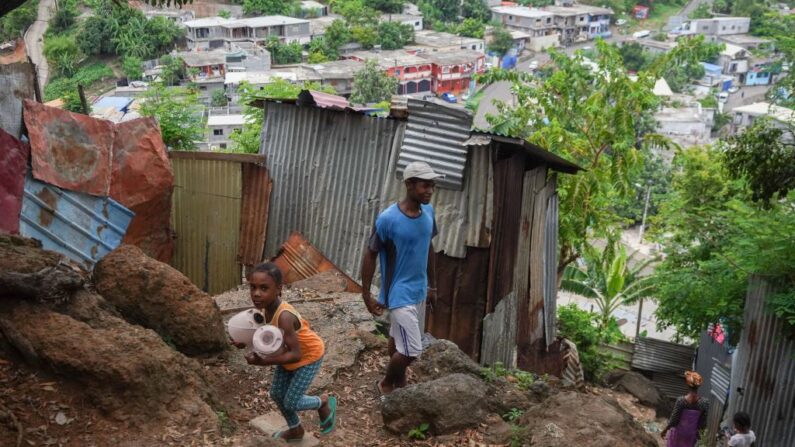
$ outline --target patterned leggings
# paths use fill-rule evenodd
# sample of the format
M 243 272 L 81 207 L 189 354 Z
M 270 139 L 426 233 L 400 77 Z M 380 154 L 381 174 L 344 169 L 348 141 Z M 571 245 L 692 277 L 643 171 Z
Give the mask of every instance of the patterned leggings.
M 322 358 L 314 362 L 293 371 L 289 371 L 278 365 L 275 370 L 270 391 L 270 396 L 276 403 L 280 411 L 286 420 L 289 428 L 295 428 L 301 424 L 297 411 L 316 410 L 322 406 L 320 397 L 314 396 L 308 396 L 304 394 L 319 370 L 322 362 Z

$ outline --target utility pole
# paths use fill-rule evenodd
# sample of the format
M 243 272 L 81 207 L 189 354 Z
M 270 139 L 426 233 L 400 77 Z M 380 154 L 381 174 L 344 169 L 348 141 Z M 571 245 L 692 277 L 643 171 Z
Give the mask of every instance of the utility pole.
M 646 190 L 644 210 L 643 212 L 641 225 L 639 230 L 638 243 L 640 244 L 642 243 L 645 226 L 650 199 L 651 182 L 648 182 Z

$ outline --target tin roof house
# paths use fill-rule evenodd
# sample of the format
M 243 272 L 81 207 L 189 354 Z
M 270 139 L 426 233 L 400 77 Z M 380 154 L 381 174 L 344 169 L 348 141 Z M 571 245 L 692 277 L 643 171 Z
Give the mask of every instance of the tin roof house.
M 296 230 L 350 278 L 360 279 L 360 266 L 366 239 L 371 234 L 377 213 L 400 198 L 405 189 L 400 179 L 403 168 L 412 161 L 423 160 L 445 175 L 432 199 L 440 232 L 433 241 L 436 253 L 438 299 L 435 311 L 426 318 L 426 330 L 436 337 L 451 340 L 472 357 L 488 365 L 499 361 L 510 367 L 520 367 L 543 373 L 561 374 L 563 346 L 556 337 L 556 281 L 558 218 L 557 175 L 575 175 L 581 168 L 546 150 L 518 139 L 471 130 L 471 113 L 435 102 L 408 99 L 405 106 L 393 107 L 390 118 L 378 118 L 347 106 L 346 100 L 304 91 L 296 101 L 266 101 L 261 149 L 273 179 L 265 252 L 266 258 L 279 254 L 281 244 Z

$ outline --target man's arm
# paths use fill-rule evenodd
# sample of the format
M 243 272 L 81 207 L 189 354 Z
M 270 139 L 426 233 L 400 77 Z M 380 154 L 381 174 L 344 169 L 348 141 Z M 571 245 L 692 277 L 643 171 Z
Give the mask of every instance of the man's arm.
M 364 251 L 361 270 L 363 292 L 362 290 L 362 298 L 369 312 L 374 315 L 379 317 L 383 312 L 383 307 L 372 298 L 370 290 L 375 269 L 378 252 L 371 250 L 368 244 Z

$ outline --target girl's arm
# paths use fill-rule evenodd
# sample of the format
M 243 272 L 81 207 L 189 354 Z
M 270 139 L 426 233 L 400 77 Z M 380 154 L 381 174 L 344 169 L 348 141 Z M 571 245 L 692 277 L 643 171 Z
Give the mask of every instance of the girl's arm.
M 296 317 L 291 312 L 282 312 L 279 318 L 278 326 L 283 332 L 283 347 L 280 353 L 269 356 L 262 356 L 252 352 L 246 355 L 246 359 L 249 364 L 264 366 L 288 364 L 298 362 L 301 358 L 301 351 L 295 327 L 300 324 Z

